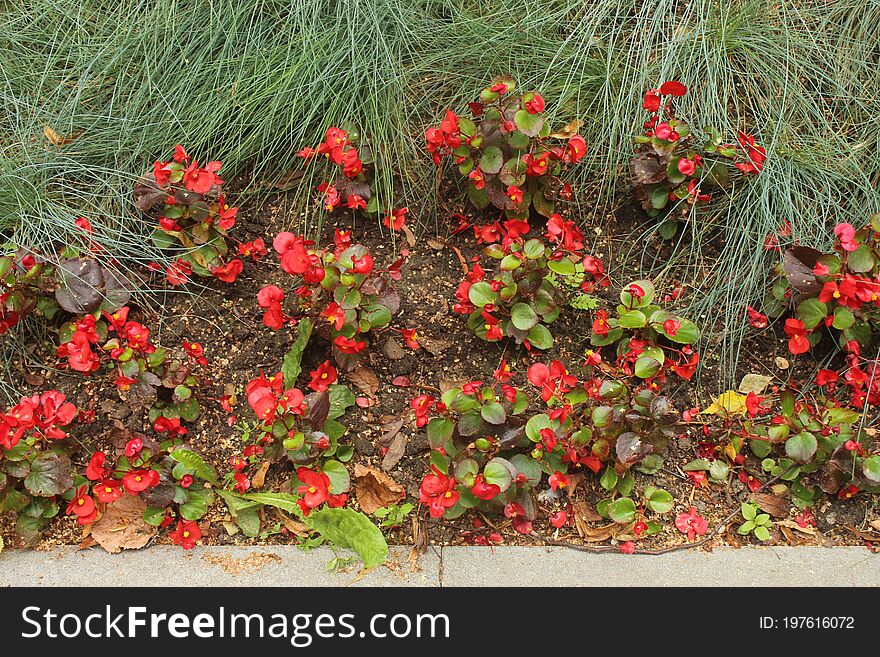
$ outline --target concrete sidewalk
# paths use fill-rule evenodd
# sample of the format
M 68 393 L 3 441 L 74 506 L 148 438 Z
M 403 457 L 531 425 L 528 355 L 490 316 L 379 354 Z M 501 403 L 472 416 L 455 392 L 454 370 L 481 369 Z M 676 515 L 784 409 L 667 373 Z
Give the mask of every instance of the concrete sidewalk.
M 323 548 L 306 553 L 292 546 L 236 547 L 199 547 L 187 553 L 174 546 L 158 546 L 114 555 L 97 548 L 82 550 L 70 546 L 48 551 L 5 551 L 0 554 L 0 586 L 337 586 L 587 586 L 880 586 L 880 557 L 862 548 L 783 547 L 720 549 L 710 552 L 678 552 L 660 556 L 609 554 L 588 554 L 560 548 L 524 547 L 448 547 L 432 549 L 412 564 L 406 548 L 393 548 L 387 564 L 361 577 L 356 568 L 335 574 L 326 572 L 326 564 L 335 554 Z

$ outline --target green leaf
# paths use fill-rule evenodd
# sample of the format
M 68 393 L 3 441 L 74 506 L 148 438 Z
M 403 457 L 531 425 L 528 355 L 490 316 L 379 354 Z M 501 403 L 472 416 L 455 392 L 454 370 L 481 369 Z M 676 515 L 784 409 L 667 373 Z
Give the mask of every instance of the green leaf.
M 372 568 L 385 562 L 388 555 L 388 547 L 382 532 L 364 514 L 349 508 L 324 508 L 312 512 L 305 520 L 306 524 L 335 546 L 354 550 L 362 560 L 365 568 Z
M 621 290 L 619 297 L 622 305 L 628 308 L 642 308 L 651 304 L 656 294 L 655 287 L 651 281 L 645 279 L 641 279 L 632 282 Z M 632 285 L 637 286 L 643 290 L 644 294 L 640 300 L 636 300 L 628 291 Z
M 645 495 L 649 508 L 653 511 L 659 513 L 666 513 L 672 510 L 674 503 L 674 499 L 670 493 L 661 489 L 655 489 L 648 487 L 645 491 Z
M 827 306 L 816 298 L 809 298 L 799 304 L 796 311 L 797 317 L 803 321 L 806 329 L 811 330 L 815 328 L 825 318 L 828 313 Z
M 333 494 L 339 494 L 347 492 L 350 487 L 350 476 L 348 471 L 344 465 L 338 461 L 334 460 L 329 460 L 320 468 L 330 481 L 330 492 Z
M 517 471 L 517 473 L 525 475 L 528 481 L 532 486 L 536 485 L 540 482 L 542 474 L 541 464 L 531 457 L 524 454 L 516 454 L 510 458 L 510 462 Z
M 528 331 L 538 323 L 538 316 L 532 307 L 526 303 L 519 302 L 513 305 L 511 309 L 511 320 L 514 326 L 519 330 Z
M 218 478 L 216 470 L 194 451 L 182 448 L 176 448 L 170 455 L 174 460 L 183 465 L 199 477 L 215 486 L 219 485 Z
M 494 425 L 502 425 L 506 420 L 506 413 L 503 406 L 497 402 L 491 402 L 481 407 L 481 417 L 487 422 Z
M 484 477 L 489 484 L 499 485 L 502 493 L 509 489 L 513 480 L 513 474 L 510 469 L 515 469 L 514 466 L 504 459 L 496 457 L 490 460 L 484 468 Z
M 541 240 L 533 238 L 525 242 L 523 249 L 523 254 L 529 259 L 536 259 L 545 254 L 545 245 Z
M 551 271 L 561 275 L 571 275 L 575 274 L 576 270 L 575 264 L 568 257 L 564 257 L 558 260 L 549 260 L 547 264 Z
M 536 137 L 540 133 L 544 123 L 544 119 L 543 115 L 539 113 L 535 114 L 530 114 L 527 110 L 520 109 L 514 115 L 514 122 L 517 128 L 523 133 L 530 137 Z
M 754 529 L 754 533 L 757 538 L 762 541 L 766 541 L 770 539 L 770 534 L 768 529 L 764 526 L 756 526 Z
M 851 310 L 843 306 L 838 306 L 834 311 L 832 325 L 839 330 L 845 330 L 851 327 L 855 323 L 855 318 Z
M 165 516 L 165 508 L 149 507 L 143 512 L 143 520 L 148 524 L 156 527 L 160 526 Z
M 631 522 L 635 519 L 636 507 L 632 499 L 625 497 L 616 499 L 608 505 L 608 513 L 610 518 L 615 522 L 622 524 L 627 524 Z
M 469 199 L 473 204 L 475 206 L 480 209 L 485 209 L 490 203 L 490 201 L 486 187 L 478 190 L 473 183 L 467 184 L 467 194 Z M 374 196 L 371 201 L 376 198 Z
M 618 480 L 618 476 L 612 467 L 607 467 L 600 478 L 600 484 L 606 491 L 612 491 L 616 487 Z
M 618 321 L 621 327 L 630 329 L 635 328 L 643 328 L 647 323 L 647 319 L 642 311 L 632 310 L 621 314 Z
M 653 358 L 647 357 L 641 357 L 634 363 L 634 372 L 639 378 L 646 379 L 650 378 L 656 375 L 660 369 L 661 365 L 658 361 Z
M 661 186 L 656 188 L 651 192 L 650 197 L 651 206 L 657 210 L 663 209 L 667 204 L 669 200 L 669 192 L 665 187 Z
M 256 503 L 275 507 L 301 518 L 302 512 L 297 502 L 299 498 L 291 494 L 267 492 L 268 493 L 249 493 L 239 496 L 244 499 Z
M 525 430 L 526 435 L 532 442 L 537 443 L 541 441 L 540 432 L 543 429 L 551 427 L 552 422 L 548 415 L 543 413 L 532 416 L 526 423 Z
M 480 169 L 485 173 L 492 174 L 496 174 L 501 170 L 504 160 L 501 150 L 496 146 L 490 146 L 485 149 L 480 159 Z
M 297 328 L 297 336 L 287 353 L 285 354 L 281 368 L 284 378 L 285 387 L 288 388 L 295 386 L 298 377 L 301 371 L 301 362 L 304 351 L 310 339 L 313 328 L 312 320 L 308 318 L 304 318 L 299 321 Z
M 863 273 L 870 272 L 874 267 L 876 263 L 876 259 L 872 252 L 872 248 L 867 244 L 862 244 L 854 251 L 849 253 L 847 259 L 847 266 L 849 270 L 858 273 Z
M 471 285 L 468 292 L 469 299 L 477 308 L 481 308 L 488 304 L 495 304 L 497 301 L 497 295 L 492 289 L 489 283 L 484 281 L 480 281 Z
M 527 338 L 533 347 L 542 350 L 550 349 L 553 345 L 553 337 L 549 330 L 542 324 L 538 324 L 530 330 Z
M 635 466 L 635 469 L 639 472 L 648 475 L 655 474 L 661 470 L 664 462 L 663 457 L 658 454 L 648 454 L 642 462 Z
M 179 506 L 180 515 L 186 520 L 195 521 L 200 519 L 207 513 L 208 509 L 214 498 L 213 493 L 208 489 L 197 489 L 193 487 L 187 490 L 187 501 Z
M 812 434 L 808 432 L 801 432 L 788 439 L 785 444 L 785 451 L 787 456 L 798 463 L 806 463 L 810 461 L 816 452 L 818 445 L 816 437 Z
M 755 527 L 755 523 L 749 519 L 748 521 L 744 523 L 737 529 L 737 533 L 742 535 L 746 535 L 750 533 Z
M 862 463 L 862 468 L 866 477 L 873 482 L 880 483 L 880 456 L 874 455 L 864 459 Z
M 432 449 L 437 449 L 445 446 L 452 436 L 454 431 L 455 426 L 452 420 L 448 418 L 435 417 L 430 420 L 427 426 L 427 435 L 429 444 Z
M 259 536 L 260 532 L 261 522 L 258 508 L 249 508 L 243 509 L 234 515 L 235 522 L 245 535 L 252 538 Z
M 328 420 L 334 420 L 342 416 L 348 408 L 355 404 L 355 396 L 347 386 L 340 384 L 335 384 L 330 386 L 328 391 L 329 395 L 329 407 Z
M 757 514 L 757 507 L 751 504 L 747 503 L 743 503 L 741 506 L 741 512 L 743 516 L 746 520 L 754 520 Z
M 38 454 L 31 463 L 31 470 L 24 480 L 24 484 L 28 491 L 35 495 L 42 497 L 49 497 L 62 494 L 74 485 L 74 481 L 71 475 L 72 468 L 70 459 L 65 455 L 52 452 L 44 452 Z
M 578 294 L 569 301 L 570 306 L 578 310 L 591 310 L 597 308 L 600 300 L 596 297 L 588 294 Z

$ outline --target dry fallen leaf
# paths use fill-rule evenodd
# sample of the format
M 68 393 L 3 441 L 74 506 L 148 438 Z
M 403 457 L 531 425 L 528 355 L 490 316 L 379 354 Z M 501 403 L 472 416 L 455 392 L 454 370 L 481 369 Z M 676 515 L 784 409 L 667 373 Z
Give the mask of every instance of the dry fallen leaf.
M 264 461 L 258 470 L 251 479 L 251 484 L 253 489 L 259 489 L 263 487 L 265 483 L 265 478 L 270 465 L 269 461 Z
M 404 456 L 408 441 L 407 437 L 404 433 L 399 433 L 391 440 L 386 453 L 382 461 L 381 466 L 384 471 L 389 471 L 393 469 L 401 459 Z
M 751 497 L 754 502 L 766 513 L 778 518 L 784 517 L 788 515 L 788 503 L 783 498 L 776 495 L 761 493 L 754 493 Z
M 773 377 L 751 373 L 744 376 L 738 388 L 739 392 L 746 394 L 752 392 L 759 395 L 769 385 Z
M 565 125 L 563 129 L 557 132 L 552 132 L 549 136 L 556 139 L 568 139 L 577 133 L 580 127 L 583 125 L 583 121 L 579 119 L 574 119 L 574 120 Z
M 97 543 L 110 553 L 117 553 L 124 549 L 138 549 L 144 547 L 156 533 L 156 528 L 143 521 L 143 514 L 148 505 L 139 496 L 125 495 L 107 506 L 103 514 L 92 526 L 91 535 Z
M 378 392 L 380 386 L 379 381 L 375 373 L 369 368 L 365 366 L 359 366 L 347 375 L 348 379 L 359 389 L 366 394 L 372 396 Z
M 397 342 L 393 337 L 389 337 L 385 342 L 383 346 L 383 352 L 390 360 L 399 360 L 405 357 L 407 353 Z
M 63 137 L 50 126 L 44 126 L 43 133 L 51 146 L 63 146 L 75 140 L 80 135 L 78 133 L 70 137 Z
M 876 520 L 871 521 L 870 525 L 875 529 L 880 532 L 880 519 Z
M 403 232 L 410 247 L 414 247 L 416 243 L 416 238 L 413 232 L 410 227 L 406 223 L 402 227 Z
M 426 243 L 432 248 L 436 250 L 442 250 L 446 247 L 447 243 L 440 238 L 427 238 Z
M 453 345 L 452 341 L 441 338 L 436 338 L 421 336 L 419 342 L 428 352 L 435 356 L 439 356 L 450 347 Z
M 457 380 L 441 380 L 439 383 L 439 388 L 443 394 L 454 388 L 459 388 L 470 381 L 469 379 L 459 379 Z
M 373 468 L 356 464 L 354 469 L 355 479 L 355 493 L 359 504 L 364 513 L 371 514 L 379 508 L 394 504 L 405 497 L 405 489 L 385 473 Z
M 782 370 L 786 370 L 791 366 L 788 360 L 782 357 L 775 357 L 775 363 L 778 368 Z

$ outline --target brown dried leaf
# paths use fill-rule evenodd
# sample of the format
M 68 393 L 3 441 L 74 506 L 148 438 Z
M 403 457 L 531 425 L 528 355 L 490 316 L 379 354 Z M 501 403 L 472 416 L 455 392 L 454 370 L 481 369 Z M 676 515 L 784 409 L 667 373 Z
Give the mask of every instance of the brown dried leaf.
M 355 479 L 355 493 L 359 504 L 364 513 L 371 514 L 379 508 L 394 504 L 405 497 L 405 489 L 401 486 L 388 475 L 374 468 L 356 464 L 354 469 Z
M 778 518 L 786 517 L 788 514 L 788 503 L 783 498 L 776 495 L 764 493 L 753 493 L 751 498 L 764 512 Z
M 428 352 L 435 356 L 439 356 L 450 347 L 453 345 L 452 341 L 441 338 L 437 338 L 422 336 L 420 336 L 419 342 Z
M 572 503 L 574 517 L 579 517 L 586 522 L 596 522 L 604 520 L 595 510 L 591 504 L 585 500 L 579 500 Z
M 399 360 L 405 357 L 407 353 L 397 342 L 393 337 L 389 337 L 382 346 L 383 352 L 390 360 Z
M 30 372 L 29 370 L 25 369 L 23 373 L 23 377 L 26 382 L 30 385 L 35 387 L 42 386 L 45 382 L 45 377 L 43 374 Z
M 258 470 L 251 479 L 251 484 L 253 489 L 258 489 L 262 488 L 265 484 L 265 478 L 270 465 L 269 461 L 264 461 L 260 466 Z
M 414 247 L 416 244 L 416 238 L 410 227 L 406 224 L 402 225 L 402 230 L 410 247 Z
M 300 537 L 304 537 L 309 535 L 309 530 L 308 526 L 291 518 L 282 512 L 278 512 L 283 525 L 290 533 Z
M 75 140 L 81 133 L 77 133 L 70 137 L 64 137 L 62 136 L 50 126 L 46 125 L 43 130 L 43 133 L 51 146 L 63 146 Z
M 396 418 L 392 417 L 388 421 L 383 423 L 383 427 L 384 432 L 378 440 L 378 444 L 385 446 L 389 445 L 393 439 L 400 431 L 406 422 L 406 418 Z
M 393 469 L 404 455 L 407 446 L 408 440 L 407 436 L 402 433 L 397 433 L 391 441 L 381 464 L 382 470 L 389 471 Z
M 108 506 L 101 517 L 93 524 L 91 535 L 97 543 L 110 553 L 117 553 L 124 549 L 138 549 L 144 547 L 156 533 L 156 528 L 143 521 L 143 514 L 148 505 L 139 496 L 125 495 Z
M 558 139 L 568 139 L 577 133 L 579 129 L 585 123 L 579 119 L 575 119 L 565 125 L 560 131 L 550 133 L 550 137 Z
M 576 526 L 580 535 L 585 542 L 601 542 L 611 538 L 616 526 L 616 522 L 605 526 L 593 528 L 580 521 L 576 518 Z
M 283 174 L 278 178 L 270 183 L 270 187 L 282 190 L 289 190 L 298 184 L 304 175 L 304 171 L 300 170 L 298 171 L 294 171 Z
M 876 520 L 874 520 L 870 522 L 871 526 L 878 531 L 880 531 L 880 519 Z
M 447 247 L 447 242 L 441 238 L 437 237 L 431 237 L 426 240 L 427 244 L 432 248 L 439 251 Z
M 348 379 L 360 390 L 369 396 L 373 396 L 378 392 L 380 385 L 379 381 L 373 370 L 365 366 L 361 365 L 352 371 L 347 375 Z
M 439 388 L 443 394 L 454 388 L 459 388 L 470 381 L 470 379 L 459 379 L 457 380 L 441 380 L 439 383 Z

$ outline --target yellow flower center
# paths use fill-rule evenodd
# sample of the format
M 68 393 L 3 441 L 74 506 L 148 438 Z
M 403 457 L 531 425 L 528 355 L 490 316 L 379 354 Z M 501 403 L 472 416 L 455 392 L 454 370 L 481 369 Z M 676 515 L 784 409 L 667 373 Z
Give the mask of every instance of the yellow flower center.
M 183 538 L 187 538 L 190 536 L 190 532 L 188 531 L 184 531 L 183 534 Z
M 308 488 L 308 492 L 311 493 L 315 493 L 317 489 L 313 486 L 312 486 Z
M 835 290 L 832 295 L 834 299 L 840 298 L 840 296 L 841 296 L 839 291 Z
M 447 491 L 444 495 L 445 498 L 449 498 L 453 496 L 452 495 L 451 491 Z

